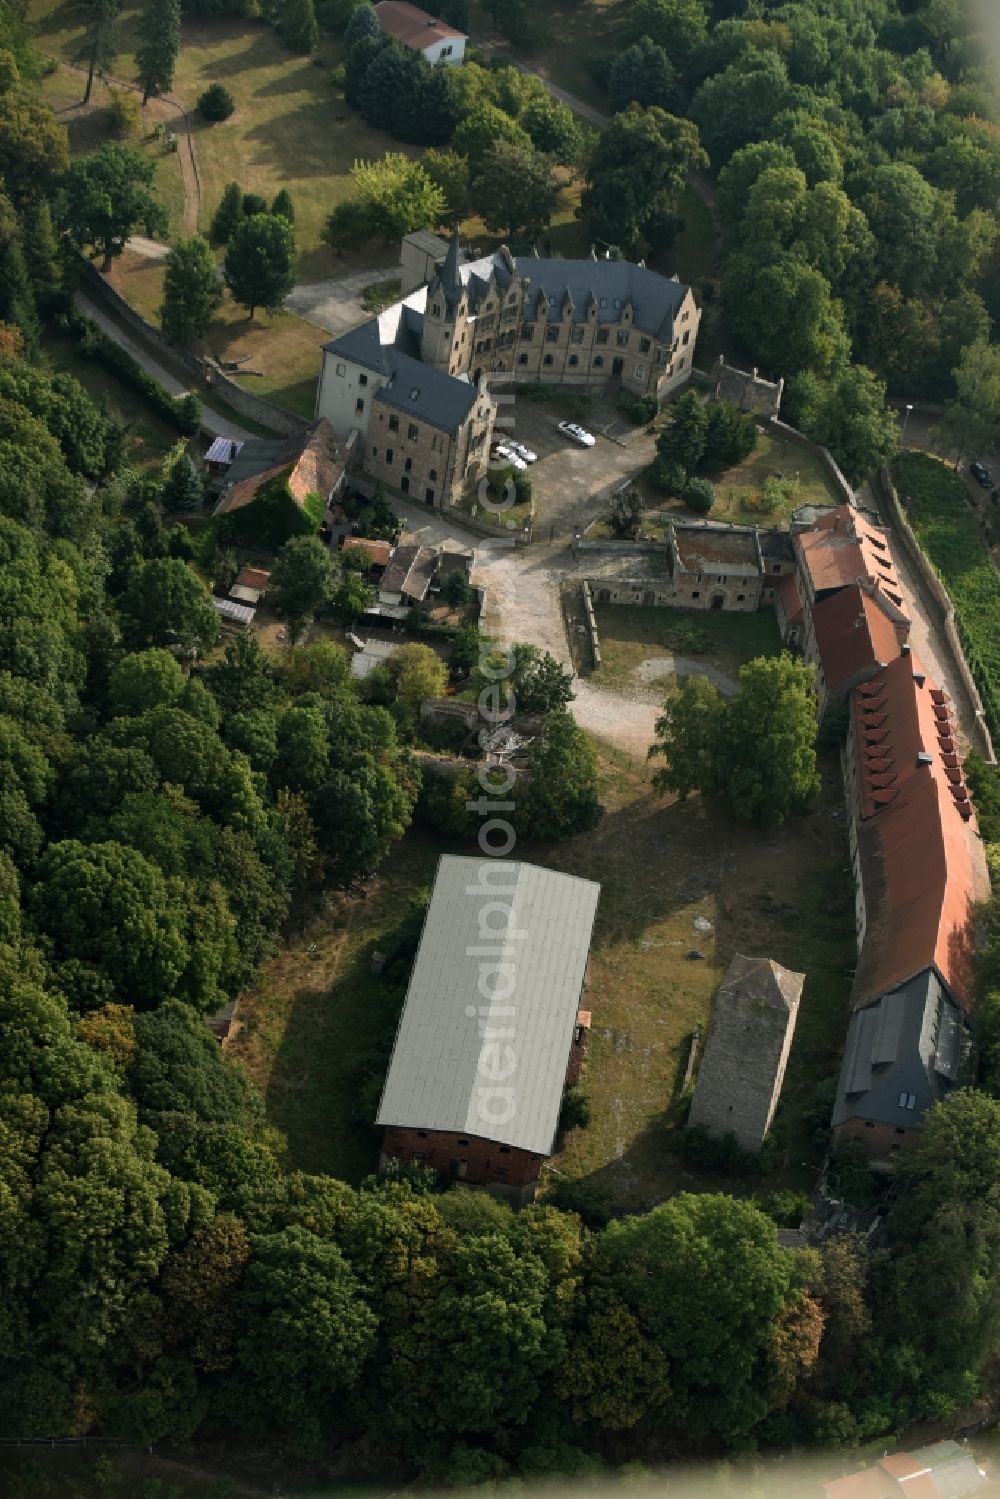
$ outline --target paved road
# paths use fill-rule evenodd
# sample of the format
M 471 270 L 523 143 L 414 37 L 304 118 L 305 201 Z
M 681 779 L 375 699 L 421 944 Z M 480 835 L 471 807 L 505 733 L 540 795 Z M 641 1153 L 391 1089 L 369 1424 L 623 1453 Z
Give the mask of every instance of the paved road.
M 134 359 L 174 397 L 184 396 L 191 387 L 164 368 L 130 333 L 82 293 L 78 291 L 75 296 L 75 302 L 80 311 L 89 317 L 121 347 L 125 349 Z M 201 390 L 195 390 L 202 403 L 202 427 L 212 435 L 221 435 L 244 440 L 254 435 L 233 421 L 219 414 L 205 403 Z
M 345 332 L 367 319 L 371 314 L 365 309 L 362 299 L 363 292 L 369 286 L 399 279 L 399 265 L 369 269 L 339 278 L 330 278 L 319 282 L 298 284 L 286 300 L 285 305 L 287 309 L 335 335 Z

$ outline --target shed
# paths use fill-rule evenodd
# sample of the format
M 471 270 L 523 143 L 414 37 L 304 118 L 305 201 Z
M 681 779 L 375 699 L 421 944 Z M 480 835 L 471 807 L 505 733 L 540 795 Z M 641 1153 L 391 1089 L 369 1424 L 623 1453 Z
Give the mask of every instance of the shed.
M 212 604 L 220 618 L 224 627 L 240 629 L 246 629 L 253 621 L 255 614 L 254 608 L 230 599 L 224 599 L 214 595 L 212 599 Z

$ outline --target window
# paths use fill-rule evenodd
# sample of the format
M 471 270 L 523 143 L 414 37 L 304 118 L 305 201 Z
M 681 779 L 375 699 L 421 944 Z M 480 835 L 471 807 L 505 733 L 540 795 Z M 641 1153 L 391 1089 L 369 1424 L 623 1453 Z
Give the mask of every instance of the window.
M 400 484 L 400 489 L 404 494 L 409 493 L 410 487 L 410 481 L 409 476 L 405 475 L 401 477 Z
M 510 1147 L 506 1145 L 499 1145 L 500 1153 L 510 1153 Z
M 435 434 L 432 436 L 431 447 L 432 451 L 439 452 L 443 450 L 443 440 L 440 434 Z
M 574 367 L 578 366 L 579 362 L 579 357 L 574 354 L 569 356 L 568 362 L 570 367 Z
M 635 375 L 637 379 L 644 379 L 646 374 L 646 366 L 639 362 L 635 367 Z
M 774 563 L 770 566 L 773 573 L 779 573 L 781 569 L 781 563 Z
M 410 390 L 409 395 L 410 401 L 415 400 L 419 397 L 420 393 L 420 388 L 415 387 Z
M 391 449 L 386 449 L 386 462 L 388 465 L 392 465 L 394 458 L 394 450 L 390 448 Z
M 627 329 L 620 329 L 617 333 L 617 345 L 620 347 L 628 347 L 629 333 Z
M 916 1104 L 916 1095 L 908 1092 L 901 1092 L 899 1095 L 898 1107 L 913 1110 Z
M 355 410 L 356 414 L 364 412 L 365 403 L 363 398 L 359 397 L 356 401 Z
M 372 451 L 372 456 L 377 458 L 378 448 L 373 446 Z
M 685 331 L 682 340 L 682 345 L 686 346 L 689 342 L 690 336 L 690 331 Z
M 595 368 L 603 367 L 604 361 L 603 357 L 598 355 L 593 360 L 593 364 Z
M 606 308 L 608 304 L 606 298 L 602 297 L 600 300 L 600 308 Z
M 521 341 L 531 341 L 533 334 L 533 324 L 525 322 L 521 325 L 520 335 Z
M 343 362 L 336 365 L 336 376 L 343 377 L 346 373 L 346 366 Z
M 399 420 L 398 416 L 390 415 L 388 423 L 388 427 L 389 431 L 395 433 L 399 431 Z
M 615 298 L 613 302 L 614 309 L 621 309 L 621 299 Z
M 543 366 L 552 366 L 553 362 L 553 358 L 551 354 L 546 354 L 543 359 Z
M 432 308 L 432 315 L 436 317 L 440 316 L 440 304 L 435 303 Z
M 583 327 L 576 326 L 571 329 L 570 336 L 570 341 L 575 344 L 580 344 L 583 342 L 584 332 Z
M 417 424 L 410 423 L 408 426 L 407 437 L 409 441 L 415 441 L 418 439 L 419 431 Z
M 904 1127 L 900 1127 L 896 1126 L 895 1129 L 895 1133 L 899 1135 L 905 1134 L 905 1130 Z
M 689 311 L 684 311 L 680 319 L 681 323 L 687 322 L 689 317 Z
M 741 602 L 745 600 L 745 595 L 741 593 L 736 595 L 737 602 Z
M 360 387 L 367 387 L 368 383 L 368 378 L 367 374 L 361 373 L 359 376 L 359 380 L 358 382 Z
M 642 338 L 640 341 L 640 352 L 644 354 L 649 353 L 651 346 L 651 341 L 647 338 Z
M 465 1160 L 452 1160 L 452 1175 L 457 1179 L 464 1179 L 467 1175 L 468 1162 Z
M 441 57 L 447 57 L 453 54 L 453 48 L 450 44 L 443 47 L 440 54 Z
M 404 462 L 404 471 L 408 472 L 412 471 L 413 461 L 411 457 L 407 457 Z
M 553 343 L 557 342 L 559 337 L 559 327 L 546 327 L 546 341 Z
M 680 358 L 677 365 L 677 369 L 680 370 L 684 368 L 686 364 L 686 356 L 681 358 Z
M 700 597 L 700 590 L 693 590 L 690 595 L 692 599 L 696 599 Z
M 609 331 L 605 326 L 598 329 L 596 336 L 596 343 L 600 345 L 606 345 L 609 341 Z
M 437 477 L 437 470 L 434 468 L 430 468 L 428 474 L 428 476 L 431 481 L 436 481 Z
M 865 1120 L 864 1124 L 866 1128 L 872 1129 L 876 1128 L 874 1122 L 869 1120 Z
M 517 302 L 518 298 L 518 295 L 516 291 L 511 292 L 507 299 L 509 304 L 513 304 Z
M 523 353 L 518 356 L 518 364 L 522 366 L 527 365 L 528 361 L 528 355 Z

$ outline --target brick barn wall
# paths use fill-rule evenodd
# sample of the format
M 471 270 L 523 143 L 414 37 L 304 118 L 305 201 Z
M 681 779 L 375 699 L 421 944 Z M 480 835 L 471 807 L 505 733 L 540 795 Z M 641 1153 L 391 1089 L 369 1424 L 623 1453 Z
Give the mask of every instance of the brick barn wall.
M 416 1161 L 468 1185 L 482 1186 L 521 1203 L 531 1202 L 544 1157 L 519 1149 L 502 1147 L 494 1141 L 442 1131 L 424 1131 L 403 1127 L 389 1127 L 383 1133 L 382 1154 L 384 1160 Z M 459 1175 L 453 1163 L 466 1162 L 465 1175 Z

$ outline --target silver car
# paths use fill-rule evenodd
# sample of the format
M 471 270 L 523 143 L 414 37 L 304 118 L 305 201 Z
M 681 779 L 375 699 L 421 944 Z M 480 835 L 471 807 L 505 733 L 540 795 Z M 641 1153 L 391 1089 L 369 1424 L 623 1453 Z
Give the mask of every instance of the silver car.
M 558 430 L 581 446 L 588 448 L 595 446 L 596 438 L 577 424 L 569 421 L 559 421 Z

